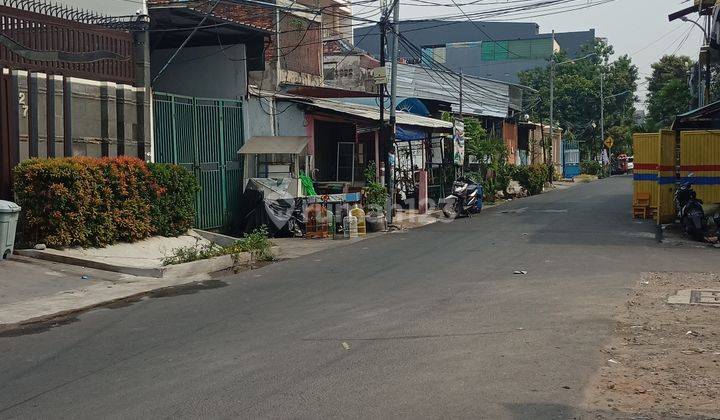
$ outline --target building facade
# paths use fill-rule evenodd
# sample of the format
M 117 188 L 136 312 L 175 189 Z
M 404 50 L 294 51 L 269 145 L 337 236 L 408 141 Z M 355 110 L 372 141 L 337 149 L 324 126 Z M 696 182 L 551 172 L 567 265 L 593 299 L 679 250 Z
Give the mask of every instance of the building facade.
M 414 51 L 403 46 L 400 50 L 400 57 L 411 63 L 419 62 L 428 67 L 440 65 L 457 72 L 461 70 L 466 74 L 517 84 L 519 72 L 547 65 L 550 56 L 555 52 L 563 51 L 571 58 L 579 57 L 583 52 L 584 47 L 596 40 L 595 30 L 574 32 L 556 33 L 554 43 L 551 34 L 540 33 L 538 24 L 532 23 L 506 22 L 479 22 L 427 20 L 401 22 L 400 31 L 406 39 L 422 50 L 421 57 Z M 377 26 L 358 27 L 355 32 L 356 46 L 374 55 L 379 54 L 379 34 Z

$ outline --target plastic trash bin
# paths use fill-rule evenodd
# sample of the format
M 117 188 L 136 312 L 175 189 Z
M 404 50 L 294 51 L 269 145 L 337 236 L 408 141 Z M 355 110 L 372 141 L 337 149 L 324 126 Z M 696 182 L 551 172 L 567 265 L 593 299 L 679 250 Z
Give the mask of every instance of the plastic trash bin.
M 6 259 L 13 253 L 18 218 L 21 208 L 21 207 L 12 202 L 0 200 L 0 253 L 1 259 Z

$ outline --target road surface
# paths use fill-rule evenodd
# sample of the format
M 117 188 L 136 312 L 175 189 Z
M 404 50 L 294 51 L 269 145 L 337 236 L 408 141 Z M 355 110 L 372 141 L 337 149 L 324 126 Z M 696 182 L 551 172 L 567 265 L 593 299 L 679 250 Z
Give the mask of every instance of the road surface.
M 655 244 L 653 225 L 630 220 L 631 178 L 618 177 L 497 206 L 475 217 L 376 238 L 248 272 L 224 280 L 223 287 L 152 298 L 124 306 L 91 311 L 62 326 L 14 337 L 0 337 L 0 418 L 196 417 L 288 418 L 565 418 L 582 415 L 583 388 L 604 358 L 599 350 L 611 336 L 614 309 L 625 302 L 628 291 L 644 271 L 718 271 L 714 250 L 664 247 Z

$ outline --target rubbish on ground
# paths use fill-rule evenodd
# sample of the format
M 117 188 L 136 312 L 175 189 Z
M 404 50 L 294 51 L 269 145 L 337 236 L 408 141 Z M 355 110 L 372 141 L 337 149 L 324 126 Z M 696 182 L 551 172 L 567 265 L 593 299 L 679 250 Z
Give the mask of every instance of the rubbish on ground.
M 350 348 L 350 347 L 349 343 L 345 342 L 342 342 L 342 346 L 345 350 L 349 350 Z
M 517 275 L 526 275 L 527 273 L 527 271 L 523 270 L 518 270 L 514 271 L 514 274 Z
M 650 284 L 649 281 L 642 281 L 641 284 L 645 285 L 649 285 Z
M 615 364 L 619 364 L 621 363 L 613 359 L 608 359 L 608 362 L 611 363 Z
M 86 280 L 89 279 L 89 276 L 85 275 L 82 275 L 81 278 L 82 280 Z
M 690 330 L 686 332 L 685 335 L 698 335 L 698 333 L 691 330 Z
M 46 245 L 41 243 L 42 244 L 36 244 L 34 247 L 35 250 L 45 250 L 47 248 Z

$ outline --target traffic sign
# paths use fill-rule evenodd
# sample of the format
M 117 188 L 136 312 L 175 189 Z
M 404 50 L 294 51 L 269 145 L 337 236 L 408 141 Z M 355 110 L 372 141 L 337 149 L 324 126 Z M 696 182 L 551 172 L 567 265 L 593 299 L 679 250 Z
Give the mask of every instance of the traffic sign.
M 613 147 L 614 143 L 614 141 L 612 137 L 608 137 L 604 142 L 604 145 L 609 149 L 611 149 Z

